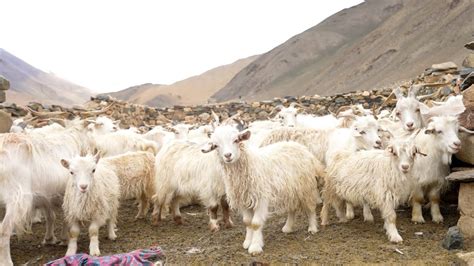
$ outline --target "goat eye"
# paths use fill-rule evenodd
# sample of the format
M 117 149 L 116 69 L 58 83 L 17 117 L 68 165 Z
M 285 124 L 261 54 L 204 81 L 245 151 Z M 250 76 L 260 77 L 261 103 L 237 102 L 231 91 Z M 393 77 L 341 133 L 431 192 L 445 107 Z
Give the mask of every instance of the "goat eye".
M 93 168 L 92 173 L 95 173 L 96 169 L 94 169 Z
M 400 116 L 401 114 L 401 112 L 397 111 L 396 114 L 396 116 Z
M 71 170 L 70 174 L 73 175 L 74 174 Z
M 439 134 L 442 134 L 443 132 L 440 130 L 435 133 Z
M 416 112 L 420 112 L 420 108 L 418 108 L 417 107 Z
M 239 139 L 235 139 L 234 142 L 234 143 L 238 143 L 239 141 Z M 216 146 L 217 146 L 217 145 L 216 144 Z

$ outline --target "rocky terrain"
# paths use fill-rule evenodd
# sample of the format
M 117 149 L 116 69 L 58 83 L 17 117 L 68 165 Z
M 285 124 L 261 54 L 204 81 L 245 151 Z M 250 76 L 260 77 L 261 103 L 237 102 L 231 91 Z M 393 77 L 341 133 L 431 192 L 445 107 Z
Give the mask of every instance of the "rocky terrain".
M 293 37 L 260 57 L 239 72 L 224 88 L 212 96 L 220 101 L 242 98 L 249 101 L 261 100 L 288 95 L 328 95 L 382 87 L 401 80 L 407 80 L 421 72 L 429 65 L 440 62 L 452 61 L 459 65 L 465 56 L 463 45 L 472 39 L 474 6 L 471 0 L 440 0 L 428 1 L 406 0 L 368 0 L 361 4 L 338 12 L 312 28 Z
M 59 104 L 64 105 L 83 104 L 92 94 L 90 90 L 62 79 L 50 73 L 45 72 L 36 68 L 17 57 L 0 48 L 0 76 L 4 77 L 10 81 L 10 90 L 7 92 L 8 102 L 20 104 L 26 104 L 31 101 L 37 101 L 49 104 Z

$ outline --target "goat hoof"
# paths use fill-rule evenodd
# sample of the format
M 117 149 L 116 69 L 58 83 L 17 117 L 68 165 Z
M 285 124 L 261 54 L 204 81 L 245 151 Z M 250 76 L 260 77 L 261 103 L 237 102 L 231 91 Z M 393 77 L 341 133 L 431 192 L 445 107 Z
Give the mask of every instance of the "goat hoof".
M 443 216 L 439 215 L 440 216 L 434 216 L 432 219 L 433 222 L 438 224 L 443 223 L 444 219 L 443 220 Z
M 220 226 L 217 224 L 210 224 L 209 227 L 210 227 L 210 231 L 214 233 L 219 231 L 220 230 Z
M 234 227 L 234 225 L 232 221 L 230 220 L 228 221 L 226 221 L 225 224 L 224 223 L 226 229 L 229 229 Z
M 424 224 L 425 222 L 425 221 L 423 217 L 413 217 L 412 220 L 413 223 L 416 224 Z
M 397 243 L 401 243 L 403 240 L 401 236 L 399 235 L 394 235 L 389 237 L 390 242 Z
M 54 237 L 50 239 L 43 239 L 42 244 L 43 245 L 55 245 L 59 243 L 59 241 Z
M 251 256 L 255 256 L 260 254 L 264 251 L 263 250 L 261 246 L 256 244 L 253 244 L 249 247 L 248 251 Z
M 311 234 L 316 234 L 318 231 L 318 229 L 316 228 L 308 228 L 308 232 Z
M 181 225 L 183 224 L 183 220 L 181 216 L 178 216 L 174 217 L 174 220 L 177 225 Z

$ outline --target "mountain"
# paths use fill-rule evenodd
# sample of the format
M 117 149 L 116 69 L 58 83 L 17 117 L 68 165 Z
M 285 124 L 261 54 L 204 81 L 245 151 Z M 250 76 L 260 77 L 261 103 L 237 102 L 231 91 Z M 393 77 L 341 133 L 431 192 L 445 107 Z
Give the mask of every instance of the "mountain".
M 50 104 L 59 104 L 66 105 L 81 104 L 88 100 L 92 94 L 89 90 L 85 88 L 62 79 L 52 74 L 40 70 L 32 66 L 19 58 L 0 48 L 0 74 L 10 81 L 10 90 L 7 91 L 7 102 L 12 102 L 24 105 L 31 101 L 40 102 Z
M 203 73 L 169 85 L 162 85 L 149 83 L 131 87 L 121 91 L 106 94 L 114 97 L 118 99 L 129 101 L 134 103 L 145 104 L 152 106 L 159 106 L 159 107 L 175 105 L 193 105 L 206 103 L 211 95 L 223 87 L 241 70 L 257 58 L 259 56 L 252 56 L 247 58 L 238 60 L 236 62 L 214 68 Z
M 219 101 L 236 99 L 240 96 L 247 100 L 259 100 L 288 95 L 326 95 L 357 90 L 371 89 L 415 76 L 434 63 L 450 61 L 460 64 L 467 53 L 462 46 L 473 38 L 474 26 L 474 6 L 471 0 L 434 0 L 430 1 L 408 0 L 367 0 L 363 3 L 338 12 L 317 25 L 297 35 L 261 56 L 242 70 L 223 88 L 212 96 Z

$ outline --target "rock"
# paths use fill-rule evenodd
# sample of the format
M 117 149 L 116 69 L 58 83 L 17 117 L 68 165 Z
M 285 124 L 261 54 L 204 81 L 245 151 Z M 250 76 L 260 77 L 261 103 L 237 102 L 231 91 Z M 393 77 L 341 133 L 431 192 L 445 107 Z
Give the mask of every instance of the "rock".
M 474 72 L 471 72 L 463 81 L 460 86 L 460 89 L 463 90 L 467 89 L 468 88 L 473 84 L 474 84 Z
M 0 90 L 8 90 L 10 87 L 10 83 L 7 79 L 2 76 L 0 76 Z
M 262 111 L 258 113 L 258 119 L 267 119 L 268 117 L 268 113 L 266 111 Z
M 469 54 L 464 60 L 463 59 L 462 66 L 468 68 L 473 68 L 474 66 L 474 53 Z
M 435 71 L 441 71 L 453 69 L 457 69 L 457 65 L 453 62 L 446 62 L 438 64 L 434 64 L 430 67 Z
M 456 254 L 459 259 L 464 263 L 462 264 L 470 265 L 474 265 L 474 252 L 462 253 L 461 252 Z
M 4 91 L 0 91 L 0 103 L 5 102 L 6 98 L 6 93 Z
M 459 192 L 458 201 L 458 207 L 460 211 L 462 216 L 469 216 L 474 219 L 474 183 L 470 182 L 472 183 L 461 183 Z
M 459 73 L 460 77 L 464 79 L 472 72 L 474 72 L 474 68 L 462 68 Z
M 474 217 L 467 216 L 463 216 L 463 214 L 458 221 L 458 222 L 457 226 L 464 237 L 464 238 L 469 239 L 474 239 Z
M 254 102 L 251 104 L 252 108 L 256 108 L 260 107 L 260 102 Z
M 362 96 L 366 97 L 370 96 L 370 92 L 368 91 L 364 91 L 362 94 Z
M 199 115 L 199 119 L 204 122 L 208 122 L 211 116 L 209 113 L 202 113 Z
M 447 234 L 444 239 L 442 243 L 442 246 L 446 249 L 450 250 L 455 249 L 462 249 L 463 245 L 463 236 L 460 231 L 460 229 L 456 226 L 454 226 L 449 228 Z
M 470 42 L 465 44 L 464 47 L 471 50 L 474 50 L 474 41 L 472 41 Z
M 462 132 L 460 133 L 459 134 L 459 138 L 461 141 L 461 150 L 454 156 L 460 160 L 467 163 L 474 165 L 474 135 L 470 135 L 466 133 Z
M 451 94 L 452 93 L 452 89 L 449 87 L 444 87 L 443 89 L 442 87 L 441 93 L 442 95 L 447 96 Z
M 13 122 L 12 121 L 10 114 L 7 113 L 3 111 L 0 111 L 0 133 L 5 133 L 9 132 Z
M 98 95 L 94 98 L 100 101 L 108 101 L 112 100 L 112 97 L 109 95 Z

